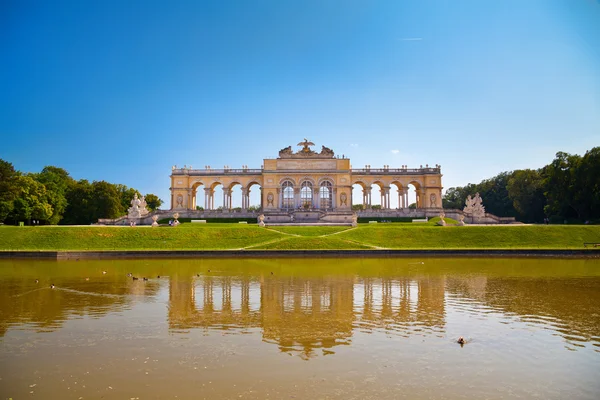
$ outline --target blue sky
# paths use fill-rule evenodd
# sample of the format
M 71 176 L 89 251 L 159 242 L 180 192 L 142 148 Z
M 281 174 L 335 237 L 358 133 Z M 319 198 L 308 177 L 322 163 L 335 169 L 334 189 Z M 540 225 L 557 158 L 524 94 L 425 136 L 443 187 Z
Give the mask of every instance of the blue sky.
M 600 1 L 596 0 L 312 1 L 22 1 L 2 0 L 0 8 L 0 156 L 24 172 L 37 172 L 47 165 L 63 166 L 75 179 L 102 180 L 125 184 L 168 200 L 171 165 L 260 167 L 263 158 L 275 157 L 280 149 L 305 138 L 350 157 L 353 167 L 442 164 L 444 188 L 474 183 L 507 170 L 540 167 L 550 162 L 558 150 L 581 154 L 600 143 Z

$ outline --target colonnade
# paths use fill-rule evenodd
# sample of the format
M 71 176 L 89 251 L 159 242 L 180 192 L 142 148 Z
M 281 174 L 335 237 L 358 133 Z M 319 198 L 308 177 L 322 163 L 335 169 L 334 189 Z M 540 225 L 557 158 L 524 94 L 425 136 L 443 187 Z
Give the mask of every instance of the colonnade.
M 398 208 L 402 209 L 410 206 L 408 197 L 409 191 L 408 187 L 402 187 L 397 190 L 398 196 Z M 391 209 L 391 202 L 390 197 L 391 187 L 384 187 L 379 190 L 381 197 L 381 209 Z M 372 203 L 372 188 L 370 187 L 362 188 L 363 194 L 363 200 L 362 204 L 367 208 L 371 207 Z M 415 189 L 416 197 L 416 204 L 418 209 L 424 207 L 423 200 L 425 197 L 425 189 Z

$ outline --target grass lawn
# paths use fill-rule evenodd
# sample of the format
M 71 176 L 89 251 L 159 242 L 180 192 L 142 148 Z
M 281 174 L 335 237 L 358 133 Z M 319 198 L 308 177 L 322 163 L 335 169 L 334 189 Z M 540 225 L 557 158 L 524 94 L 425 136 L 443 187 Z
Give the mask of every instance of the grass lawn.
M 0 226 L 0 250 L 201 250 L 256 249 L 290 250 L 295 249 L 470 249 L 582 249 L 584 242 L 600 242 L 600 226 L 548 225 L 538 225 L 441 227 L 430 223 L 394 223 L 360 224 L 357 228 L 334 226 L 303 227 L 299 226 L 282 226 L 261 228 L 256 225 L 234 224 L 183 224 L 178 227 L 148 227 L 58 226 L 24 227 Z

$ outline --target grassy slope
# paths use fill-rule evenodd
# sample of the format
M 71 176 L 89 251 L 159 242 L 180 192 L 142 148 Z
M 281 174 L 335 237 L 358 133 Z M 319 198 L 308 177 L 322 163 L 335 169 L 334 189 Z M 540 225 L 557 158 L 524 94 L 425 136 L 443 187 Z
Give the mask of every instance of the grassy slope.
M 173 228 L 169 227 L 160 228 L 140 227 L 133 228 L 127 227 L 0 227 L 0 249 L 7 250 L 127 250 L 150 249 L 154 250 L 205 249 L 238 249 L 246 246 L 279 238 L 282 234 L 249 225 L 219 224 Z
M 221 224 L 184 224 L 177 228 L 117 227 L 0 227 L 0 250 L 133 250 L 144 249 L 153 250 L 250 249 L 374 249 L 378 248 L 397 249 L 558 249 L 583 248 L 583 242 L 600 242 L 600 226 L 494 226 L 438 227 L 431 224 L 363 224 L 356 228 L 340 227 L 283 227 L 261 228 L 255 225 Z
M 584 242 L 600 242 L 600 226 L 479 226 L 457 227 L 407 226 L 390 224 L 391 225 L 367 226 L 339 234 L 340 238 L 359 242 L 380 247 L 398 249 L 432 249 L 441 248 L 456 249 L 460 248 L 471 249 L 502 249 L 511 248 L 534 249 L 553 249 L 582 248 Z

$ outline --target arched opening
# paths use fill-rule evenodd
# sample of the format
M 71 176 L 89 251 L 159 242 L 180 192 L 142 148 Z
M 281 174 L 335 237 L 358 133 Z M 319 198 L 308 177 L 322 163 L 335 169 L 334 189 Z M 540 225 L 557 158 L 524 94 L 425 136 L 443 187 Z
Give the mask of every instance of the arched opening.
M 218 182 L 211 184 L 211 192 L 209 195 L 209 210 L 223 210 L 224 206 L 223 191 L 223 185 Z
M 199 181 L 192 186 L 192 203 L 189 208 L 193 210 L 205 210 L 205 185 Z
M 375 210 L 384 208 L 383 190 L 383 184 L 380 182 L 375 182 L 368 188 L 370 192 L 370 197 L 371 201 L 370 208 Z
M 247 210 L 254 211 L 260 211 L 262 208 L 262 189 L 261 185 L 257 182 L 251 182 L 247 188 L 246 199 L 246 203 L 245 205 Z
M 422 208 L 421 200 L 419 194 L 421 186 L 419 182 L 415 181 L 411 181 L 408 185 L 408 192 L 407 199 L 409 208 Z
M 228 201 L 227 208 L 234 211 L 241 211 L 242 207 L 242 185 L 238 182 L 234 182 L 229 186 Z
M 355 182 L 352 186 L 352 209 L 356 210 L 367 209 L 368 200 L 367 191 L 365 190 L 366 184 L 360 182 Z
M 286 209 L 294 209 L 294 186 L 292 182 L 287 180 L 282 183 L 281 190 L 282 195 L 281 208 Z
M 300 195 L 301 205 L 302 208 L 312 208 L 313 191 L 312 184 L 308 181 L 304 181 L 301 185 Z
M 331 182 L 327 181 L 323 181 L 320 185 L 319 192 L 319 208 L 324 210 L 333 208 L 333 186 Z
M 390 209 L 402 209 L 407 207 L 407 205 L 404 205 L 404 189 L 402 185 L 398 182 L 394 182 L 390 184 Z

